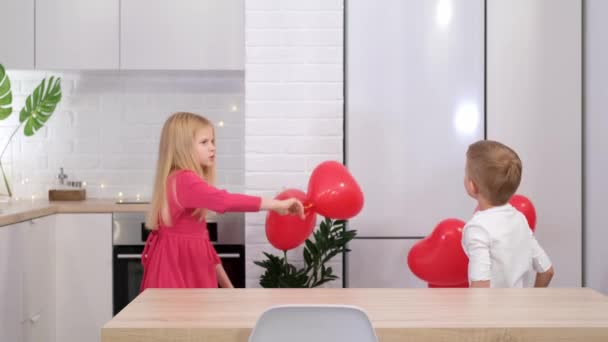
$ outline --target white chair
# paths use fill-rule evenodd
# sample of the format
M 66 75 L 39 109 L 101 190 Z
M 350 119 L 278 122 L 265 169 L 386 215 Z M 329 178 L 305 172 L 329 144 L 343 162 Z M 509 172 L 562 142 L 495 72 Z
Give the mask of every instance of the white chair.
M 258 320 L 249 338 L 249 342 L 338 342 L 342 341 L 349 342 L 378 342 L 377 338 L 373 327 L 366 313 L 359 308 L 351 306 L 333 305 L 286 305 L 272 307 L 263 313 Z

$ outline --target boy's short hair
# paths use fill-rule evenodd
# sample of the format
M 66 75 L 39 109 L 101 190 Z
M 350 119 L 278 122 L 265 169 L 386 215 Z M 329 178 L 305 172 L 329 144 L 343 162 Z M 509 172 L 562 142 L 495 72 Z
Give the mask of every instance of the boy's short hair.
M 482 140 L 470 145 L 466 153 L 467 159 L 467 171 L 471 180 L 474 182 L 478 189 L 479 193 L 493 205 L 505 205 L 515 193 L 520 184 L 522 172 L 522 163 L 519 157 L 515 151 L 503 144 L 495 141 L 487 140 Z

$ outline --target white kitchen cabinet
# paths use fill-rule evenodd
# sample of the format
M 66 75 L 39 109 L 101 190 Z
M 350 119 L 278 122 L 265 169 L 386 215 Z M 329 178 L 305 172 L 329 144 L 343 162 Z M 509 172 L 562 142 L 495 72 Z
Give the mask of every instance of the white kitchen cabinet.
M 416 277 L 410 270 L 407 264 L 407 256 L 412 246 L 420 239 L 355 239 L 349 243 L 349 248 L 352 252 L 347 253 L 346 263 L 347 273 L 347 287 L 356 288 L 420 288 L 427 287 L 426 283 Z
M 6 69 L 32 69 L 34 66 L 34 0 L 4 0 L 0 2 L 0 12 L 2 17 L 0 21 L 0 64 L 3 64 Z
M 457 217 L 466 220 L 472 215 L 475 205 L 465 192 L 463 185 L 465 155 L 468 145 L 484 137 L 484 0 L 427 1 L 385 0 L 380 7 L 375 1 L 351 1 L 346 9 L 348 37 L 346 53 L 347 64 L 346 129 L 346 164 L 365 194 L 365 205 L 361 213 L 350 221 L 350 225 L 363 237 L 419 237 L 428 235 L 437 223 L 448 217 Z
M 22 324 L 25 316 L 23 308 L 23 258 L 22 243 L 23 245 L 22 223 L 0 227 L 0 304 L 0 334 L 2 341 L 20 342 L 23 341 L 23 328 Z
M 522 182 L 518 192 L 529 197 L 536 207 L 537 219 L 536 237 L 551 259 L 557 271 L 550 286 L 559 287 L 580 287 L 582 283 L 582 124 L 582 61 L 581 57 L 582 39 L 582 2 L 573 0 L 565 1 L 541 0 L 534 1 L 514 0 L 510 1 L 487 1 L 487 138 L 508 144 L 517 152 L 522 160 L 523 170 Z M 592 110 L 589 116 L 594 124 L 598 125 Z M 603 192 L 599 198 L 601 204 L 605 196 Z M 601 38 L 605 41 L 605 34 L 602 30 Z M 605 115 L 605 108 L 601 108 L 601 115 Z M 596 235 L 597 242 L 603 240 Z
M 608 232 L 606 228 L 604 207 L 606 194 L 608 193 L 608 161 L 606 157 L 608 153 L 608 116 L 606 112 L 608 105 L 608 48 L 606 41 L 606 32 L 608 32 L 608 23 L 605 19 L 605 15 L 608 11 L 608 2 L 604 0 L 586 0 L 584 8 L 585 42 L 584 62 L 585 66 L 584 83 L 585 89 L 584 104 L 585 108 L 584 133 L 583 137 L 585 152 L 583 176 L 585 180 L 584 197 L 585 208 L 583 212 L 585 225 L 584 246 L 585 264 L 584 268 L 585 282 L 582 286 L 587 286 L 608 295 L 608 249 L 605 244 L 608 239 Z
M 108 213 L 98 214 L 56 214 L 56 341 L 75 342 L 82 341 L 93 342 L 101 340 L 100 332 L 103 325 L 112 318 L 112 214 Z
M 36 2 L 35 32 L 36 36 L 36 59 L 35 63 L 37 69 L 118 69 L 119 65 L 119 0 L 95 0 L 91 1 L 71 0 L 48 0 Z
M 27 221 L 21 223 L 21 230 L 23 238 L 22 250 L 24 257 L 23 277 L 24 285 L 24 341 L 29 342 L 46 341 L 50 342 L 55 341 L 55 238 L 54 232 L 55 228 L 55 216 L 51 215 Z
M 239 70 L 244 69 L 244 0 L 177 0 L 173 1 L 161 0 L 123 0 L 120 4 L 120 43 L 121 41 L 120 58 L 121 69 L 157 69 L 180 70 L 208 69 Z

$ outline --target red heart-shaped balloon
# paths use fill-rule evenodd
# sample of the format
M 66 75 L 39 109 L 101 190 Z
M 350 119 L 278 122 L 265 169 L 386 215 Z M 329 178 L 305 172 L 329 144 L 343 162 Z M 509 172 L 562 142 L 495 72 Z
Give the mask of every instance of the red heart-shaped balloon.
M 267 213 L 265 227 L 266 235 L 270 243 L 276 248 L 284 251 L 292 249 L 303 243 L 310 235 L 314 229 L 316 222 L 316 214 L 310 210 L 305 210 L 305 218 L 303 221 L 298 215 L 280 215 L 272 210 Z M 298 189 L 287 189 L 276 196 L 275 199 L 282 200 L 292 198 L 296 198 L 301 201 L 305 201 L 306 194 Z
M 462 232 L 465 222 L 458 219 L 451 218 L 443 220 L 435 227 L 430 235 L 415 244 L 409 252 L 407 261 L 410 269 L 417 277 L 431 284 L 436 287 L 449 287 L 463 284 L 468 282 L 468 258 L 464 252 L 461 244 L 462 236 Z
M 308 186 L 308 191 L 307 204 L 310 204 L 317 213 L 323 216 L 335 219 L 350 219 L 359 213 L 363 209 L 364 198 L 363 194 L 359 186 L 347 169 L 342 164 L 335 161 L 325 161 L 318 165 L 313 171 L 310 178 Z
M 511 197 L 509 201 L 510 204 L 519 211 L 525 216 L 528 222 L 530 228 L 534 233 L 536 225 L 536 211 L 534 206 L 530 200 L 526 197 L 522 195 L 516 194 Z

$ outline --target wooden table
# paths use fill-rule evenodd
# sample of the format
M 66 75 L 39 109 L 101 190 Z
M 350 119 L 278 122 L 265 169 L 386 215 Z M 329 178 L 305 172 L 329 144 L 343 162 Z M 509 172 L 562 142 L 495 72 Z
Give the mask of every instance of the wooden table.
M 608 298 L 590 289 L 571 289 L 279 289 L 159 289 L 147 290 L 102 328 L 102 342 L 203 342 L 212 341 L 221 342 L 246 341 L 259 316 L 270 306 L 283 304 L 345 304 L 359 306 L 367 312 L 375 328 L 380 341 L 445 341 L 456 342 L 463 341 L 552 342 L 567 341 L 608 342 Z

